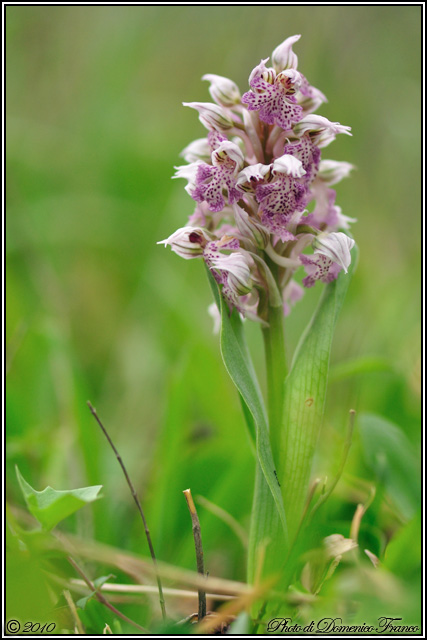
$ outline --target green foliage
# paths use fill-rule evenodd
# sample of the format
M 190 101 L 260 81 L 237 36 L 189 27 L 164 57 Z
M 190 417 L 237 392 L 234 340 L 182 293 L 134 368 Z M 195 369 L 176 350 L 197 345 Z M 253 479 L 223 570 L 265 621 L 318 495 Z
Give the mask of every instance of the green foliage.
M 289 526 L 295 534 L 301 518 L 306 500 L 313 458 L 321 427 L 325 404 L 331 346 L 337 318 L 343 304 L 348 287 L 357 262 L 357 245 L 352 249 L 352 262 L 348 274 L 341 273 L 337 280 L 326 286 L 318 307 L 312 319 L 301 338 L 295 353 L 290 372 L 285 381 L 283 424 L 277 450 L 278 468 Z
M 264 404 L 257 379 L 245 340 L 240 315 L 234 309 L 231 315 L 227 304 L 221 296 L 220 306 L 221 318 L 221 352 L 225 366 L 229 374 L 250 412 L 256 425 L 256 444 L 257 458 L 274 499 L 276 507 L 282 522 L 285 537 L 287 533 L 286 526 L 286 519 L 283 507 L 283 503 L 275 471 L 269 436 L 268 424 Z M 212 282 L 213 277 L 209 275 L 212 287 L 218 286 Z
M 405 518 L 412 518 L 421 503 L 421 491 L 420 468 L 417 456 L 410 442 L 401 429 L 396 425 L 378 415 L 372 414 L 360 414 L 358 421 L 359 429 L 361 434 L 364 454 L 366 462 L 379 482 L 383 485 L 396 506 Z
M 93 585 L 98 589 L 100 589 L 104 583 L 115 577 L 111 574 L 107 576 L 103 576 L 93 581 Z M 95 592 L 94 592 L 83 598 L 82 598 L 76 602 L 76 606 L 77 606 L 82 609 L 85 609 L 88 601 L 92 598 L 93 598 Z
M 6 619 L 16 619 L 23 623 L 27 621 L 46 621 L 50 622 L 57 621 L 57 617 L 53 612 L 53 604 L 51 598 L 51 590 L 43 570 L 45 562 L 43 553 L 31 553 L 25 548 L 12 548 L 8 545 L 7 550 L 5 568 L 8 578 L 6 588 Z
M 118 635 L 121 633 L 121 624 L 111 612 L 103 605 L 93 598 L 85 598 L 81 604 L 77 603 L 79 617 L 84 627 L 86 634 L 90 635 L 93 634 L 98 635 L 102 634 L 106 624 Z
M 331 367 L 329 374 L 329 381 L 335 381 L 342 380 L 346 378 L 373 372 L 385 372 L 393 370 L 390 361 L 383 358 L 368 356 L 365 357 L 355 358 L 345 362 L 339 363 Z
M 419 509 L 416 515 L 398 532 L 387 546 L 385 554 L 384 563 L 385 568 L 389 569 L 395 575 L 404 577 L 410 580 L 418 580 L 421 569 L 421 510 Z
M 227 633 L 229 635 L 248 635 L 250 632 L 251 620 L 248 614 L 244 611 L 237 616 L 236 620 L 231 624 L 229 629 Z
M 55 490 L 49 487 L 40 492 L 35 490 L 28 484 L 19 471 L 18 467 L 16 467 L 16 475 L 27 505 L 30 512 L 41 524 L 44 529 L 49 530 L 56 526 L 58 523 L 87 504 L 99 498 L 99 493 L 102 486 L 85 487 L 80 489 L 60 491 Z

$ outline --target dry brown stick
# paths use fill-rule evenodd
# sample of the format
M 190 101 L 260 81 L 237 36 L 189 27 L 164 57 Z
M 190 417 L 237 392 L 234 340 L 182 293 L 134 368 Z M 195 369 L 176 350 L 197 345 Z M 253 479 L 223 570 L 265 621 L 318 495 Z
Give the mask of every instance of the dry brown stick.
M 205 577 L 203 552 L 200 523 L 195 505 L 191 493 L 191 489 L 183 490 L 190 513 L 192 522 L 192 527 L 195 546 L 197 567 L 197 572 Z M 200 622 L 206 615 L 206 591 L 199 589 L 198 592 L 198 621 Z
M 65 549 L 69 555 L 87 559 L 92 562 L 98 562 L 119 569 L 141 584 L 145 584 L 148 576 L 155 575 L 152 562 L 133 553 L 117 549 L 111 546 L 97 542 L 85 540 L 76 536 L 57 532 L 49 541 L 49 549 Z M 206 587 L 206 578 L 195 572 L 165 563 L 159 562 L 158 569 L 160 576 L 173 581 L 196 589 Z M 212 594 L 235 595 L 252 590 L 250 586 L 242 582 L 209 576 L 209 588 Z
M 146 633 L 148 633 L 148 630 L 129 618 L 114 607 L 102 594 L 86 575 L 73 559 L 68 555 L 68 560 L 73 567 L 80 576 L 84 581 L 89 588 L 94 594 L 96 598 L 99 602 L 105 606 L 116 615 L 126 622 Z
M 100 590 L 113 594 L 133 595 L 134 594 L 140 595 L 156 593 L 156 587 L 149 585 L 117 584 L 105 582 L 100 588 Z M 196 591 L 174 588 L 166 588 L 164 590 L 165 595 L 186 599 L 196 598 L 198 594 Z M 226 601 L 231 600 L 237 596 L 212 593 L 206 593 L 206 598 L 212 598 L 218 601 Z M 82 586 L 84 591 L 84 583 L 82 580 L 74 579 L 69 582 L 63 580 L 61 583 L 66 585 L 71 589 Z
M 103 432 L 115 454 L 116 457 L 121 467 L 142 520 L 151 556 L 156 572 L 156 579 L 158 588 L 160 605 L 163 619 L 166 620 L 166 614 L 165 603 L 161 580 L 157 570 L 157 562 L 153 546 L 149 529 L 143 512 L 142 507 L 134 487 L 131 481 L 123 461 L 109 435 L 91 403 L 88 401 L 87 403 L 90 410 L 95 419 Z
M 85 631 L 82 624 L 77 612 L 76 607 L 69 591 L 64 588 L 63 594 L 66 601 L 69 607 L 74 623 L 75 627 L 80 635 L 85 635 Z

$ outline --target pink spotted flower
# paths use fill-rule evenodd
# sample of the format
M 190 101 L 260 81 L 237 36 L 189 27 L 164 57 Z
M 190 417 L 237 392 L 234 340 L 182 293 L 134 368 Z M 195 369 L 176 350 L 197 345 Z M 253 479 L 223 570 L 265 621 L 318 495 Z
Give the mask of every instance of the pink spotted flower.
M 246 104 L 249 111 L 259 111 L 259 118 L 264 122 L 271 125 L 275 124 L 286 130 L 292 129 L 293 124 L 302 119 L 303 109 L 296 101 L 295 94 L 301 83 L 301 76 L 295 69 L 288 69 L 277 74 L 273 68 L 267 68 L 264 63 L 268 61 L 268 57 L 260 63 L 253 71 L 250 76 L 249 81 L 252 90 L 245 93 L 242 97 L 242 103 Z

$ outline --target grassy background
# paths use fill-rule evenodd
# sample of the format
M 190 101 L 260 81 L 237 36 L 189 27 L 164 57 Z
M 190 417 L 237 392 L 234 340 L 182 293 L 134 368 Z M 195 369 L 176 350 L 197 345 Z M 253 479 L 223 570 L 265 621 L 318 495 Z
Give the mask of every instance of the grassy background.
M 8 357 L 7 448 L 8 496 L 12 503 L 22 504 L 12 467 L 17 463 L 26 479 L 39 490 L 48 485 L 61 489 L 103 483 L 105 498 L 63 525 L 79 533 L 130 550 L 146 552 L 137 515 L 115 459 L 102 438 L 85 404 L 88 399 L 96 406 L 124 458 L 145 505 L 158 557 L 181 566 L 194 567 L 189 517 L 182 490 L 190 487 L 228 511 L 247 528 L 253 483 L 253 463 L 238 400 L 220 360 L 218 343 L 205 309 L 212 300 L 201 263 L 181 260 L 155 243 L 183 225 L 194 207 L 181 182 L 169 180 L 183 147 L 205 133 L 194 112 L 181 106 L 182 101 L 209 101 L 207 85 L 199 80 L 205 72 L 232 77 L 244 92 L 250 70 L 288 35 L 303 34 L 296 47 L 302 72 L 330 98 L 320 114 L 352 127 L 353 138 L 342 136 L 324 152 L 324 157 L 349 161 L 358 167 L 351 178 L 338 185 L 337 201 L 345 214 L 359 219 L 352 230 L 360 248 L 360 262 L 334 339 L 333 364 L 368 357 L 376 360 L 350 377 L 337 373 L 331 381 L 323 437 L 319 447 L 318 469 L 324 474 L 337 465 L 349 408 L 381 414 L 403 428 L 415 451 L 419 448 L 420 288 L 420 116 L 421 7 L 52 7 L 8 6 L 7 10 L 7 353 Z M 214 516 L 200 507 L 207 565 L 212 575 L 245 579 L 244 551 L 238 539 Z M 343 486 L 349 519 L 360 497 L 350 482 L 356 476 L 374 484 L 357 429 Z M 286 325 L 290 354 L 321 290 L 316 286 L 294 310 Z M 260 375 L 263 369 L 259 327 L 247 326 Z M 376 526 L 396 528 L 377 517 Z

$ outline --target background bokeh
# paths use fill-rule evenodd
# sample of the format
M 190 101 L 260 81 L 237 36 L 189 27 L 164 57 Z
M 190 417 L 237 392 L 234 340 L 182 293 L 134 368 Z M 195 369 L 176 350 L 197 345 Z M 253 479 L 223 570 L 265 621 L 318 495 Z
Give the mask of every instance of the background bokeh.
M 303 36 L 295 47 L 302 73 L 330 99 L 319 112 L 330 119 L 352 127 L 353 137 L 341 136 L 324 152 L 324 157 L 352 162 L 358 169 L 336 188 L 343 213 L 359 220 L 352 230 L 360 248 L 360 260 L 335 335 L 327 410 L 317 466 L 324 473 L 337 464 L 349 408 L 379 414 L 401 427 L 416 452 L 420 445 L 420 108 L 421 6 L 303 7 L 185 7 L 7 6 L 6 11 L 7 43 L 7 447 L 8 495 L 12 503 L 22 504 L 14 474 L 15 463 L 32 486 L 63 489 L 94 484 L 104 484 L 104 498 L 63 525 L 74 531 L 124 549 L 146 552 L 134 506 L 118 465 L 86 407 L 88 398 L 97 408 L 128 467 L 144 503 L 159 558 L 193 569 L 194 563 L 189 517 L 182 491 L 188 487 L 230 512 L 247 529 L 253 484 L 253 460 L 236 393 L 221 363 L 218 342 L 206 310 L 212 299 L 201 262 L 181 260 L 155 243 L 186 223 L 194 204 L 184 190 L 184 182 L 170 180 L 182 149 L 205 132 L 194 111 L 181 106 L 183 101 L 209 101 L 208 84 L 199 80 L 205 72 L 231 77 L 245 92 L 250 71 L 285 38 L 298 32 Z M 244 580 L 245 564 L 241 543 L 221 520 L 199 506 L 207 565 L 212 574 Z M 294 309 L 287 322 L 287 342 L 290 355 L 320 293 L 319 285 Z M 351 477 L 374 482 L 357 430 L 343 484 L 351 498 Z M 259 327 L 246 325 L 260 377 L 263 367 Z

